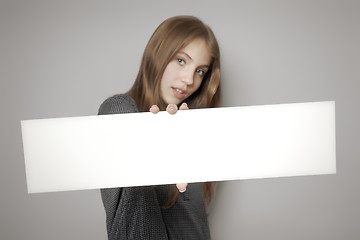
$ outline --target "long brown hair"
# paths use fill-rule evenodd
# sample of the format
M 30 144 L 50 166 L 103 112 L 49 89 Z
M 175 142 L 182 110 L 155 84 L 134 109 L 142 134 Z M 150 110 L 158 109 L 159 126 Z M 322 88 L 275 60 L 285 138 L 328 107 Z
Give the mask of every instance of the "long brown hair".
M 153 105 L 158 105 L 161 110 L 165 110 L 167 105 L 161 97 L 160 88 L 160 82 L 164 71 L 167 65 L 180 50 L 196 39 L 203 39 L 206 43 L 212 58 L 209 70 L 204 77 L 198 90 L 185 100 L 189 107 L 193 109 L 208 107 L 219 107 L 221 98 L 220 79 L 220 53 L 218 44 L 213 31 L 198 18 L 191 16 L 176 16 L 168 19 L 160 24 L 151 37 L 144 51 L 139 71 L 134 84 L 127 94 L 133 98 L 137 104 L 139 111 L 146 112 Z M 215 191 L 216 182 L 203 183 L 204 201 L 207 209 Z M 168 203 L 163 207 L 168 208 L 175 203 L 179 193 L 174 185 L 169 185 L 169 194 Z

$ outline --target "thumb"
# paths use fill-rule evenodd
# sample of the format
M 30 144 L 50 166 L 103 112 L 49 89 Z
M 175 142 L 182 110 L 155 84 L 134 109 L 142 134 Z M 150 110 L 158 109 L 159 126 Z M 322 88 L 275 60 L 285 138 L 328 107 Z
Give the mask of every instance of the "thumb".
M 188 184 L 186 183 L 180 183 L 176 184 L 177 189 L 178 187 L 179 192 L 185 192 L 186 190 L 186 188 Z

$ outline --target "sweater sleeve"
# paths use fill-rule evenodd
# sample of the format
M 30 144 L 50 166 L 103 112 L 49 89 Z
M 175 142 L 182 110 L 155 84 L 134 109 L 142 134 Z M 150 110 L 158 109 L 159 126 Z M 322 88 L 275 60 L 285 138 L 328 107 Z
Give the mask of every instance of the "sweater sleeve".
M 106 214 L 106 222 L 108 237 L 109 240 L 128 239 L 168 239 L 167 232 L 162 216 L 160 204 L 155 190 L 153 186 L 141 186 L 137 187 L 111 188 L 101 189 L 101 195 Z M 127 95 L 116 95 L 109 98 L 100 106 L 99 115 L 108 114 L 131 113 L 138 112 L 135 101 Z

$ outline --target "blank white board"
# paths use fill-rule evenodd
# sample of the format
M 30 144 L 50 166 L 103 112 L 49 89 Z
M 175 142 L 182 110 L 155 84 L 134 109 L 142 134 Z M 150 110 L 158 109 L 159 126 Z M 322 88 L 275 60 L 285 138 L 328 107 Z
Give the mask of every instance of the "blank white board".
M 336 174 L 335 127 L 335 101 L 284 104 L 257 106 L 217 108 L 178 111 L 174 116 L 162 111 L 157 114 L 147 113 L 136 113 L 36 120 L 25 120 L 21 122 L 27 182 L 29 193 L 117 187 L 213 181 L 327 174 Z

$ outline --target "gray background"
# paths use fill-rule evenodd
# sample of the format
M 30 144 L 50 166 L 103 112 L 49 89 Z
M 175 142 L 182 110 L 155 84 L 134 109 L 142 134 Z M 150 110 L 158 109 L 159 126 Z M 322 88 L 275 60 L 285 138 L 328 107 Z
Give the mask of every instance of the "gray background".
M 223 106 L 239 106 L 332 100 L 336 100 L 337 175 L 330 175 L 221 182 L 209 217 L 213 239 L 360 239 L 359 142 L 360 38 L 360 5 L 358 1 L 183 1 L 11 1 L 0 0 L 0 107 L 1 112 L 0 137 L 0 185 L 1 189 L 0 208 L 0 239 L 106 239 L 105 216 L 98 190 L 89 190 L 27 195 L 25 166 L 23 157 L 20 120 L 30 119 L 95 115 L 102 101 L 113 94 L 124 92 L 131 86 L 136 76 L 143 50 L 151 34 L 162 21 L 171 16 L 182 14 L 196 15 L 212 27 L 220 43 L 222 55 Z

